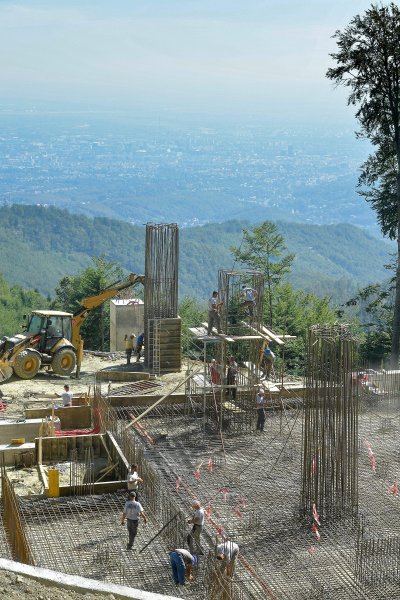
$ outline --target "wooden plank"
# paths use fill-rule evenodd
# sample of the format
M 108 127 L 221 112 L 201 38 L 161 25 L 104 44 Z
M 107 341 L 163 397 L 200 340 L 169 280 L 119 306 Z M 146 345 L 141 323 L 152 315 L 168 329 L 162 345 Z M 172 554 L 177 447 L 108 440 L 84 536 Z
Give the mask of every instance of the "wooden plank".
M 284 345 L 285 342 L 278 336 L 276 335 L 264 326 L 262 326 L 262 329 L 263 331 L 269 338 L 270 339 L 274 341 L 279 345 Z
M 237 335 L 230 336 L 234 341 L 249 340 L 257 340 L 257 339 L 261 340 L 266 338 L 261 334 L 260 335 L 256 335 L 240 336 L 235 336 Z
M 241 324 L 245 326 L 252 331 L 258 336 L 260 336 L 261 339 L 267 339 L 267 336 L 250 325 L 246 322 L 244 321 L 240 321 Z M 253 338 L 254 340 L 254 335 Z
M 280 388 L 278 388 L 276 384 L 271 382 L 266 381 L 262 381 L 260 384 L 260 387 L 262 387 L 268 392 L 272 392 L 277 393 L 275 392 L 280 392 Z
M 215 333 L 216 337 L 222 338 L 224 341 L 231 342 L 235 342 L 235 339 L 231 338 L 232 337 L 225 335 L 227 334 L 220 333 L 222 334 L 216 334 Z
M 195 335 L 197 337 L 202 337 L 207 336 L 207 332 L 206 329 L 202 328 L 189 328 L 189 331 Z

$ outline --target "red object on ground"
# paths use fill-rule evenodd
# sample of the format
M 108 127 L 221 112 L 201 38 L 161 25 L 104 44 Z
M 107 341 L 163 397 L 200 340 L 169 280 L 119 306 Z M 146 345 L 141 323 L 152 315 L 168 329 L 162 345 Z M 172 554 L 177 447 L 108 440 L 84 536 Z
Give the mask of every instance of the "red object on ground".
M 312 527 L 312 531 L 314 532 L 316 536 L 318 541 L 320 541 L 320 537 L 321 537 L 318 530 L 317 525 L 316 527 L 315 522 Z
M 85 435 L 96 434 L 100 433 L 100 426 L 98 426 L 90 430 L 88 429 L 66 430 L 55 431 L 55 435 L 58 436 L 70 436 Z

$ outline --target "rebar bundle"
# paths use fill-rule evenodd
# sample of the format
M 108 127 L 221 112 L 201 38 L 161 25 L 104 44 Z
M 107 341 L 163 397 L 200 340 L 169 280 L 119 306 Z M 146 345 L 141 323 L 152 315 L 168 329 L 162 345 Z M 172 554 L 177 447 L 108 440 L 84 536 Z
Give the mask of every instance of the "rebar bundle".
M 306 393 L 304 403 L 303 448 L 301 502 L 301 511 L 303 515 L 312 515 L 313 506 L 325 520 L 356 512 L 358 505 L 358 389 L 352 371 L 355 348 L 355 341 L 346 325 L 335 325 L 333 326 L 314 326 L 309 329 L 306 369 Z
M 145 360 L 148 365 L 153 362 L 155 339 L 155 334 L 152 330 L 154 326 L 154 320 L 161 318 L 176 318 L 178 307 L 178 270 L 179 240 L 177 224 L 146 224 L 146 233 L 145 272 L 144 316 L 145 334 Z

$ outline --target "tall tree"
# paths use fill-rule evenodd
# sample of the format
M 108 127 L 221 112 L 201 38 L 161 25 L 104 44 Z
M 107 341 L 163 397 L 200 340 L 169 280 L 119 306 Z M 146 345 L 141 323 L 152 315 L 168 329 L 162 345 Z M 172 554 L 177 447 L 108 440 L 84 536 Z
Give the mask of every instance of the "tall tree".
M 106 288 L 122 278 L 123 273 L 121 268 L 114 263 L 106 261 L 103 257 L 97 258 L 92 258 L 93 264 L 76 276 L 67 276 L 61 279 L 55 290 L 56 293 L 53 308 L 74 312 L 79 308 L 82 299 L 99 293 Z M 85 347 L 95 350 L 99 350 L 104 351 L 109 349 L 109 302 L 101 305 L 92 312 L 82 326 L 82 336 L 85 341 Z
M 359 290 L 356 296 L 347 301 L 346 305 L 352 307 L 352 312 L 356 311 L 356 317 L 359 322 L 361 343 L 359 350 L 361 359 L 373 368 L 382 366 L 390 356 L 391 343 L 394 289 L 393 285 L 394 281 L 390 280 L 383 283 L 379 283 L 371 284 Z
M 335 32 L 338 52 L 331 54 L 337 65 L 327 71 L 327 77 L 336 83 L 349 88 L 348 104 L 356 106 L 356 116 L 361 126 L 358 136 L 369 139 L 376 149 L 363 165 L 359 182 L 360 192 L 370 202 L 377 213 L 382 232 L 397 241 L 396 285 L 393 320 L 391 351 L 391 365 L 397 369 L 399 361 L 400 337 L 400 42 L 400 8 L 393 2 L 386 6 L 373 5 L 362 15 L 355 16 L 344 30 Z
M 231 247 L 231 251 L 237 261 L 255 270 L 261 271 L 265 275 L 266 291 L 266 302 L 268 309 L 268 324 L 273 327 L 273 297 L 275 288 L 278 286 L 285 274 L 289 273 L 295 255 L 290 253 L 284 254 L 286 247 L 283 236 L 279 232 L 275 224 L 269 221 L 265 221 L 260 226 L 255 226 L 251 229 L 243 228 L 243 240 L 240 247 Z

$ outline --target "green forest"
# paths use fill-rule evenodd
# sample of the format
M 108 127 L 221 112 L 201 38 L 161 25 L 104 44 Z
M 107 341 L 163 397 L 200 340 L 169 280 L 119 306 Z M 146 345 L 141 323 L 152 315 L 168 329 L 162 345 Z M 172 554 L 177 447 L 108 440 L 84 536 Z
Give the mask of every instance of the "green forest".
M 64 276 L 76 274 L 89 265 L 92 257 L 100 256 L 119 265 L 128 272 L 144 273 L 145 228 L 109 218 L 91 218 L 52 207 L 13 205 L 1 207 L 0 216 L 0 239 L 2 250 L 1 271 L 8 282 L 30 289 L 36 289 L 44 295 L 52 295 L 59 280 Z M 296 255 L 288 280 L 294 287 L 323 296 L 329 295 L 334 303 L 342 303 L 362 286 L 385 279 L 387 275 L 384 265 L 390 262 L 391 246 L 383 240 L 379 240 L 350 224 L 325 226 L 280 222 L 276 224 L 284 238 L 288 251 Z M 236 267 L 229 247 L 240 245 L 245 222 L 230 222 L 180 229 L 180 249 L 179 284 L 180 298 L 189 295 L 204 302 L 216 284 L 218 269 L 231 269 Z
M 273 258 L 276 267 L 285 252 L 290 253 L 290 260 L 283 276 L 272 278 L 273 286 L 265 301 L 265 323 L 273 318 L 273 328 L 299 337 L 287 347 L 285 359 L 290 372 L 297 373 L 302 369 L 307 328 L 314 323 L 333 323 L 339 319 L 352 322 L 368 350 L 365 360 L 373 356 L 375 361 L 381 361 L 387 354 L 388 326 L 380 298 L 387 288 L 388 272 L 384 267 L 390 260 L 390 246 L 349 225 L 335 226 L 314 226 L 285 223 L 267 223 L 279 239 L 278 252 Z M 0 214 L 0 235 L 3 241 L 0 312 L 0 335 L 11 335 L 21 330 L 22 315 L 34 308 L 53 308 L 74 311 L 80 298 L 90 293 L 92 280 L 99 279 L 105 286 L 128 272 L 144 273 L 145 228 L 106 218 L 90 218 L 54 208 L 15 205 L 3 208 Z M 197 325 L 206 318 L 206 299 L 217 285 L 218 268 L 243 270 L 244 231 L 255 232 L 259 228 L 246 229 L 247 224 L 234 221 L 180 230 L 180 314 L 183 320 L 183 348 L 190 346 L 186 327 Z M 108 350 L 108 314 L 103 312 L 104 332 L 100 332 L 94 314 L 83 330 L 86 348 Z M 362 292 L 365 286 L 377 282 L 379 288 L 374 288 L 373 311 L 369 308 L 369 292 Z M 254 241 L 262 248 L 267 237 L 261 225 Z M 365 257 L 374 256 L 373 267 Z M 256 269 L 257 263 L 246 263 Z

